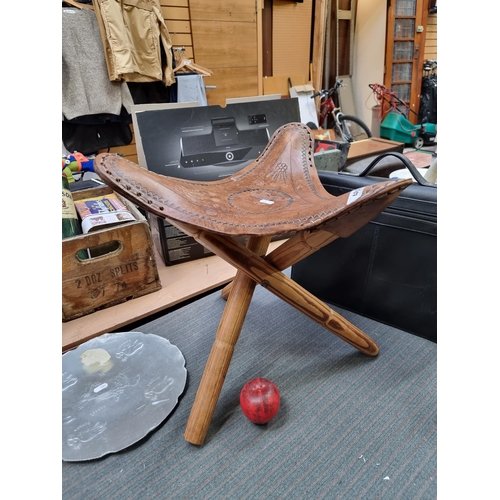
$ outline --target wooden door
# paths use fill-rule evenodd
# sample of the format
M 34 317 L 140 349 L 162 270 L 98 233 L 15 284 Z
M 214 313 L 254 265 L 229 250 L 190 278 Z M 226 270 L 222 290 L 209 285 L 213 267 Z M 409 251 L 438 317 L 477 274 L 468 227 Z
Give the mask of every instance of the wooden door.
M 209 105 L 225 105 L 226 98 L 262 95 L 262 0 L 213 0 L 209 2 L 205 0 L 189 0 L 194 59 L 196 63 L 213 71 L 213 75 L 205 78 L 207 98 Z
M 425 39 L 427 24 L 428 0 L 388 0 L 385 68 L 384 85 L 396 94 L 396 96 L 410 106 L 407 117 L 412 123 L 417 123 L 419 107 L 419 96 L 421 91 L 425 43 Z

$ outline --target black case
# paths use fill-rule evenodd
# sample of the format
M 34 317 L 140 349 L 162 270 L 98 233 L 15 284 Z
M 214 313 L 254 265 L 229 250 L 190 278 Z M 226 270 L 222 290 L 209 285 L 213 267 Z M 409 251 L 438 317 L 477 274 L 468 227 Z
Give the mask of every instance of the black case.
M 385 179 L 366 176 L 380 159 L 390 155 L 399 158 L 412 173 L 418 182 L 407 187 L 394 202 L 372 221 L 347 238 L 340 238 L 291 267 L 291 275 L 293 279 L 322 300 L 435 342 L 437 342 L 437 185 L 426 182 L 410 161 L 401 153 L 390 152 L 380 155 L 359 175 L 326 171 L 318 171 L 321 181 L 328 192 L 338 195 Z

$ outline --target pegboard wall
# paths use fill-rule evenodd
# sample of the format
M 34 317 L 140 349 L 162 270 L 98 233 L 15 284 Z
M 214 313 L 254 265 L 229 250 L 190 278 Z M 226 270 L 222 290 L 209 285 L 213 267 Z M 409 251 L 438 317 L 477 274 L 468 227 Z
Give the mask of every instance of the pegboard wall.
M 273 76 L 304 75 L 305 81 L 309 80 L 310 47 L 311 43 L 312 10 L 313 0 L 305 0 L 301 3 L 282 0 L 273 0 Z

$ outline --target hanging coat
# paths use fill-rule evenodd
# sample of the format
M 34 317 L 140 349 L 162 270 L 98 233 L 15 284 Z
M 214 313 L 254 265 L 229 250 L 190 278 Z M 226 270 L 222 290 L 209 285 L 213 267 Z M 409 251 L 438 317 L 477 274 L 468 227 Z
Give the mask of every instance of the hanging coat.
M 94 0 L 94 6 L 105 51 L 105 55 L 110 81 L 123 80 L 127 82 L 144 82 L 161 81 L 168 86 L 175 82 L 175 77 L 173 72 L 172 41 L 160 8 L 159 0 Z M 166 64 L 162 66 L 162 48 L 166 59 Z

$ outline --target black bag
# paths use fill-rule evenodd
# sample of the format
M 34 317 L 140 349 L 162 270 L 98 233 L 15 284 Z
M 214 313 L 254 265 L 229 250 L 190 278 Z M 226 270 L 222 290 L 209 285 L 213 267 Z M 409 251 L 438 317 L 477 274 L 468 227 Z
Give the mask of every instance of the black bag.
M 85 155 L 97 154 L 98 151 L 115 147 L 123 146 L 131 144 L 132 140 L 132 132 L 128 123 L 117 121 L 108 121 L 104 123 L 94 124 L 77 123 L 69 121 L 62 121 L 62 138 L 65 148 L 70 152 L 77 151 Z
M 383 180 L 382 178 L 366 176 L 382 158 L 391 155 L 399 158 L 410 171 L 417 181 L 405 189 L 395 201 L 373 220 L 347 238 L 339 238 L 293 266 L 290 275 L 298 283 L 325 302 L 341 307 L 432 341 L 437 343 L 437 186 L 426 181 L 411 162 L 402 153 L 389 152 L 379 155 L 360 175 L 319 170 L 320 179 L 328 193 L 338 195 Z
M 422 91 L 420 95 L 420 102 L 418 118 L 418 123 L 428 123 L 437 124 L 437 74 L 422 77 Z

